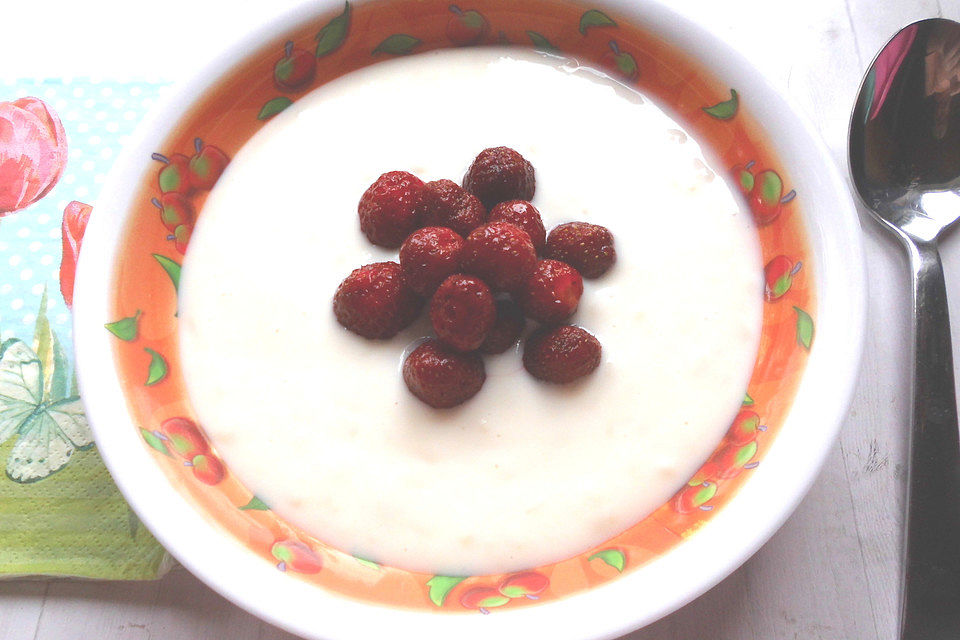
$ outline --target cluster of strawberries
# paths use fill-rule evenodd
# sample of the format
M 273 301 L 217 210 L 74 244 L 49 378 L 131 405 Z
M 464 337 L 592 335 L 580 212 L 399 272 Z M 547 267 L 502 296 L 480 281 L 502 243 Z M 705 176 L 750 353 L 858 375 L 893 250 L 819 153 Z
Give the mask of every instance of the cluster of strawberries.
M 509 147 L 495 147 L 480 152 L 469 168 L 461 186 L 447 179 L 425 183 L 406 171 L 385 172 L 363 195 L 358 206 L 361 230 L 374 245 L 399 249 L 399 262 L 380 262 L 357 268 L 339 285 L 332 305 L 339 324 L 371 340 L 392 337 L 416 320 L 427 298 L 435 338 L 427 339 L 406 357 L 402 376 L 411 393 L 436 409 L 457 406 L 477 393 L 486 379 L 482 354 L 501 354 L 517 342 L 530 318 L 541 325 L 526 338 L 522 362 L 529 373 L 542 381 L 567 383 L 593 372 L 600 363 L 601 345 L 595 337 L 580 327 L 561 324 L 576 311 L 583 291 L 582 277 L 595 278 L 606 272 L 616 260 L 612 234 L 604 227 L 576 221 L 558 226 L 547 235 L 539 211 L 530 202 L 536 189 L 533 165 Z

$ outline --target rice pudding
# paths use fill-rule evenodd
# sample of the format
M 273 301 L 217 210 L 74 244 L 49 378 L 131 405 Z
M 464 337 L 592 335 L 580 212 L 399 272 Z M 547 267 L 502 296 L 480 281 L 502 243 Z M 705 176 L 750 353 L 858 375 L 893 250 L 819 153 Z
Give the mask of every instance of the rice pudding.
M 343 551 L 385 564 L 446 576 L 502 573 L 558 561 L 597 545 L 642 519 L 676 492 L 713 450 L 739 409 L 758 347 L 763 287 L 759 248 L 749 215 L 724 180 L 712 171 L 702 149 L 661 109 L 638 93 L 568 59 L 515 49 L 477 48 L 438 51 L 376 64 L 325 84 L 275 117 L 240 150 L 210 194 L 190 242 L 180 285 L 181 358 L 190 398 L 204 429 L 233 472 L 280 516 Z M 330 308 L 333 291 L 351 270 L 363 264 L 396 259 L 396 251 L 372 246 L 359 231 L 357 199 L 381 173 L 401 168 L 425 180 L 459 179 L 479 149 L 510 145 L 537 168 L 536 204 L 548 228 L 577 219 L 608 227 L 616 237 L 618 262 L 604 277 L 584 281 L 583 302 L 570 323 L 585 327 L 603 343 L 603 359 L 597 371 L 571 385 L 548 385 L 526 374 L 516 349 L 486 359 L 487 381 L 476 396 L 456 409 L 434 410 L 409 394 L 399 373 L 403 358 L 431 330 L 427 316 L 389 341 L 366 341 L 338 325 Z

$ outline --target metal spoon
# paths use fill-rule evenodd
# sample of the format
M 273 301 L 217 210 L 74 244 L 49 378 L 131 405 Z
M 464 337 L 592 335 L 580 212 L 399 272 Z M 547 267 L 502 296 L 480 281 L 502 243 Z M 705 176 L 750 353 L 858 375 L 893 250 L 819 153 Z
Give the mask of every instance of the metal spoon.
M 937 242 L 960 215 L 960 24 L 944 19 L 929 19 L 905 27 L 881 50 L 865 77 L 852 114 L 849 139 L 850 168 L 858 194 L 880 223 L 898 236 L 909 254 L 914 286 L 914 364 L 911 437 L 907 470 L 907 507 L 902 570 L 900 640 L 957 640 L 960 636 L 960 448 L 951 343 L 945 284 Z

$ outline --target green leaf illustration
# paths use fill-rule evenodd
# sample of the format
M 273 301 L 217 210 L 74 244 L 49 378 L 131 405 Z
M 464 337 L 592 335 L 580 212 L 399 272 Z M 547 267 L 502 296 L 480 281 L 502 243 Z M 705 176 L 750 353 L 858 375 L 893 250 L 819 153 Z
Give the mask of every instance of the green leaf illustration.
M 269 508 L 258 496 L 253 496 L 248 503 L 244 505 L 239 507 L 240 510 L 269 510 Z
M 47 316 L 48 297 L 46 286 L 44 288 L 35 323 L 33 348 L 41 364 L 44 375 L 43 386 L 44 397 L 50 398 L 56 365 L 55 360 L 54 335 Z
M 141 310 L 137 310 L 134 316 L 127 317 L 104 325 L 106 329 L 120 339 L 126 341 L 131 341 L 135 340 L 138 334 L 138 321 L 141 314 Z
M 744 397 L 744 399 L 742 403 L 743 406 L 750 406 L 754 404 L 754 401 L 751 396 L 747 393 L 746 393 Z
M 592 9 L 585 12 L 581 17 L 579 26 L 579 30 L 582 35 L 586 35 L 588 29 L 594 27 L 617 26 L 615 22 L 604 13 L 596 9 Z
M 393 34 L 384 40 L 373 50 L 372 55 L 380 53 L 395 55 L 405 55 L 411 53 L 414 48 L 421 44 L 421 40 L 415 37 L 405 34 Z
M 454 587 L 465 579 L 465 577 L 439 576 L 435 576 L 426 583 L 429 588 L 429 597 L 432 603 L 439 607 L 443 605 L 448 594 Z
M 591 560 L 598 558 L 611 567 L 615 569 L 619 572 L 622 572 L 625 566 L 626 561 L 624 553 L 618 549 L 611 548 L 602 550 L 590 556 L 587 560 Z
M 157 254 L 152 254 L 153 256 L 165 271 L 168 275 L 173 284 L 175 291 L 178 291 L 181 269 L 181 265 L 169 258 L 165 256 Z
M 323 57 L 337 50 L 343 43 L 346 38 L 349 29 L 351 8 L 349 2 L 345 2 L 344 9 L 342 13 L 335 17 L 322 28 L 320 30 L 314 38 L 317 42 L 316 53 L 317 58 Z
M 270 100 L 263 105 L 257 116 L 257 120 L 266 120 L 272 117 L 286 109 L 292 104 L 292 100 L 284 96 L 280 96 Z
M 707 114 L 715 118 L 725 120 L 733 118 L 737 114 L 739 100 L 737 91 L 731 88 L 731 99 L 721 102 L 711 106 L 702 108 Z
M 809 351 L 813 342 L 815 329 L 813 320 L 807 312 L 797 307 L 793 307 L 797 314 L 796 329 L 797 342 L 807 350 Z
M 372 569 L 379 570 L 381 565 L 373 561 L 360 557 L 354 556 L 354 559 L 360 564 L 365 567 Z
M 533 44 L 535 49 L 545 52 L 557 52 L 559 51 L 546 37 L 539 33 L 534 31 L 526 31 L 527 34 Z
M 140 431 L 143 438 L 148 445 L 158 451 L 168 456 L 172 456 L 163 440 L 154 433 L 145 429 L 141 428 Z
M 168 366 L 163 356 L 157 352 L 149 348 L 143 349 L 151 355 L 151 360 L 148 368 L 148 372 L 145 386 L 151 386 L 160 382 L 166 378 L 168 371 Z

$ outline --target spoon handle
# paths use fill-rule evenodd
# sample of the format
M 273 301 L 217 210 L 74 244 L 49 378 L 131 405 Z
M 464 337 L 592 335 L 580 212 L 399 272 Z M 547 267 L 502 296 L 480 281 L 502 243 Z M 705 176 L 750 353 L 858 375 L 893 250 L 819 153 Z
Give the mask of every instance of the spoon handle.
M 951 341 L 945 282 L 939 253 L 935 242 L 916 242 L 909 245 L 914 284 L 914 331 L 915 361 L 911 436 L 908 467 L 907 510 L 901 595 L 901 640 L 955 640 L 960 637 L 960 450 Z

